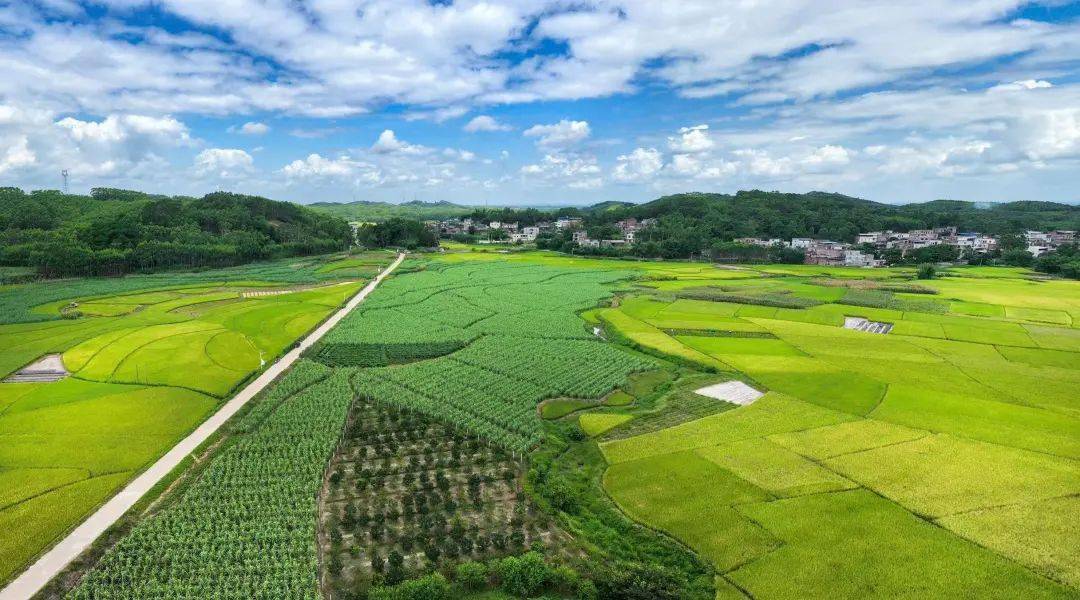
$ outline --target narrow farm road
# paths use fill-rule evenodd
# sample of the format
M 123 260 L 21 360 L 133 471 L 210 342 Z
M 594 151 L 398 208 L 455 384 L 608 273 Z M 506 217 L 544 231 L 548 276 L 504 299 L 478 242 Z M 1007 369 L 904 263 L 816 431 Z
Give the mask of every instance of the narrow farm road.
M 405 254 L 400 254 L 396 260 L 322 324 L 225 404 L 213 415 L 171 449 L 149 468 L 134 479 L 3 589 L 0 593 L 0 600 L 24 600 L 33 596 L 118 520 L 142 497 L 173 470 L 180 462 L 213 434 L 243 406 L 278 377 L 300 357 L 301 353 L 316 342 L 365 299 L 376 286 L 403 261 Z

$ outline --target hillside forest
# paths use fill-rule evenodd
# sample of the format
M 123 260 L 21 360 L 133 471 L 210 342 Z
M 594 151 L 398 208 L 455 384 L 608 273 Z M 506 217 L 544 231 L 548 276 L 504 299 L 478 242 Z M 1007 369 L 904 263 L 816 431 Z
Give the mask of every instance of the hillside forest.
M 252 196 L 217 191 L 199 198 L 154 195 L 124 190 L 95 188 L 88 197 L 47 190 L 26 193 L 17 188 L 0 188 L 0 266 L 32 268 L 41 277 L 118 275 L 175 268 L 226 267 L 264 259 L 332 252 L 347 248 L 352 241 L 351 229 L 345 221 L 298 205 Z

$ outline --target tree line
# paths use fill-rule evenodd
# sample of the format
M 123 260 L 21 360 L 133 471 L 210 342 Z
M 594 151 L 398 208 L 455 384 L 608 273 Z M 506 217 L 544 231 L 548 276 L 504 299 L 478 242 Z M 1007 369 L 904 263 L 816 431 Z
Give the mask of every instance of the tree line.
M 82 276 L 111 276 L 168 269 L 231 266 L 264 259 L 331 252 L 347 248 L 352 242 L 352 231 L 343 219 L 315 212 L 298 205 L 259 197 L 223 192 L 210 193 L 201 198 L 153 195 L 129 190 L 94 188 L 89 196 L 66 194 L 50 190 L 29 192 L 10 187 L 0 189 L 0 265 L 30 267 L 43 277 Z

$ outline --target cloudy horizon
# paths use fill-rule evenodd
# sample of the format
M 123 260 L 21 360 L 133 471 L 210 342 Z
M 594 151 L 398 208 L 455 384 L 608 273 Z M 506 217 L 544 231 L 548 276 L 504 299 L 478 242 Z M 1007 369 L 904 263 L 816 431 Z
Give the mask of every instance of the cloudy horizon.
M 159 193 L 200 195 L 218 188 L 300 202 L 444 200 L 473 205 L 579 205 L 614 200 L 638 202 L 677 192 L 733 192 L 743 189 L 837 192 L 892 204 L 948 198 L 978 201 L 1041 200 L 1076 203 L 1080 198 L 1080 8 L 1076 2 L 946 1 L 905 6 L 884 2 L 802 2 L 588 1 L 267 0 L 33 0 L 0 7 L 0 186 L 59 189 L 62 169 L 68 170 L 73 193 L 96 187 L 123 187 Z

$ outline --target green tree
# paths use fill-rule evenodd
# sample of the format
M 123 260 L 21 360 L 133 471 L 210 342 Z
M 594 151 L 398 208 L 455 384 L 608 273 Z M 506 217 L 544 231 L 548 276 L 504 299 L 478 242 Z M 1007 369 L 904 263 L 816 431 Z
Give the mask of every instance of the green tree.
M 519 557 L 509 557 L 499 562 L 498 570 L 503 590 L 512 595 L 521 598 L 528 598 L 534 596 L 540 592 L 548 578 L 548 568 L 542 556 L 535 552 L 529 552 Z

